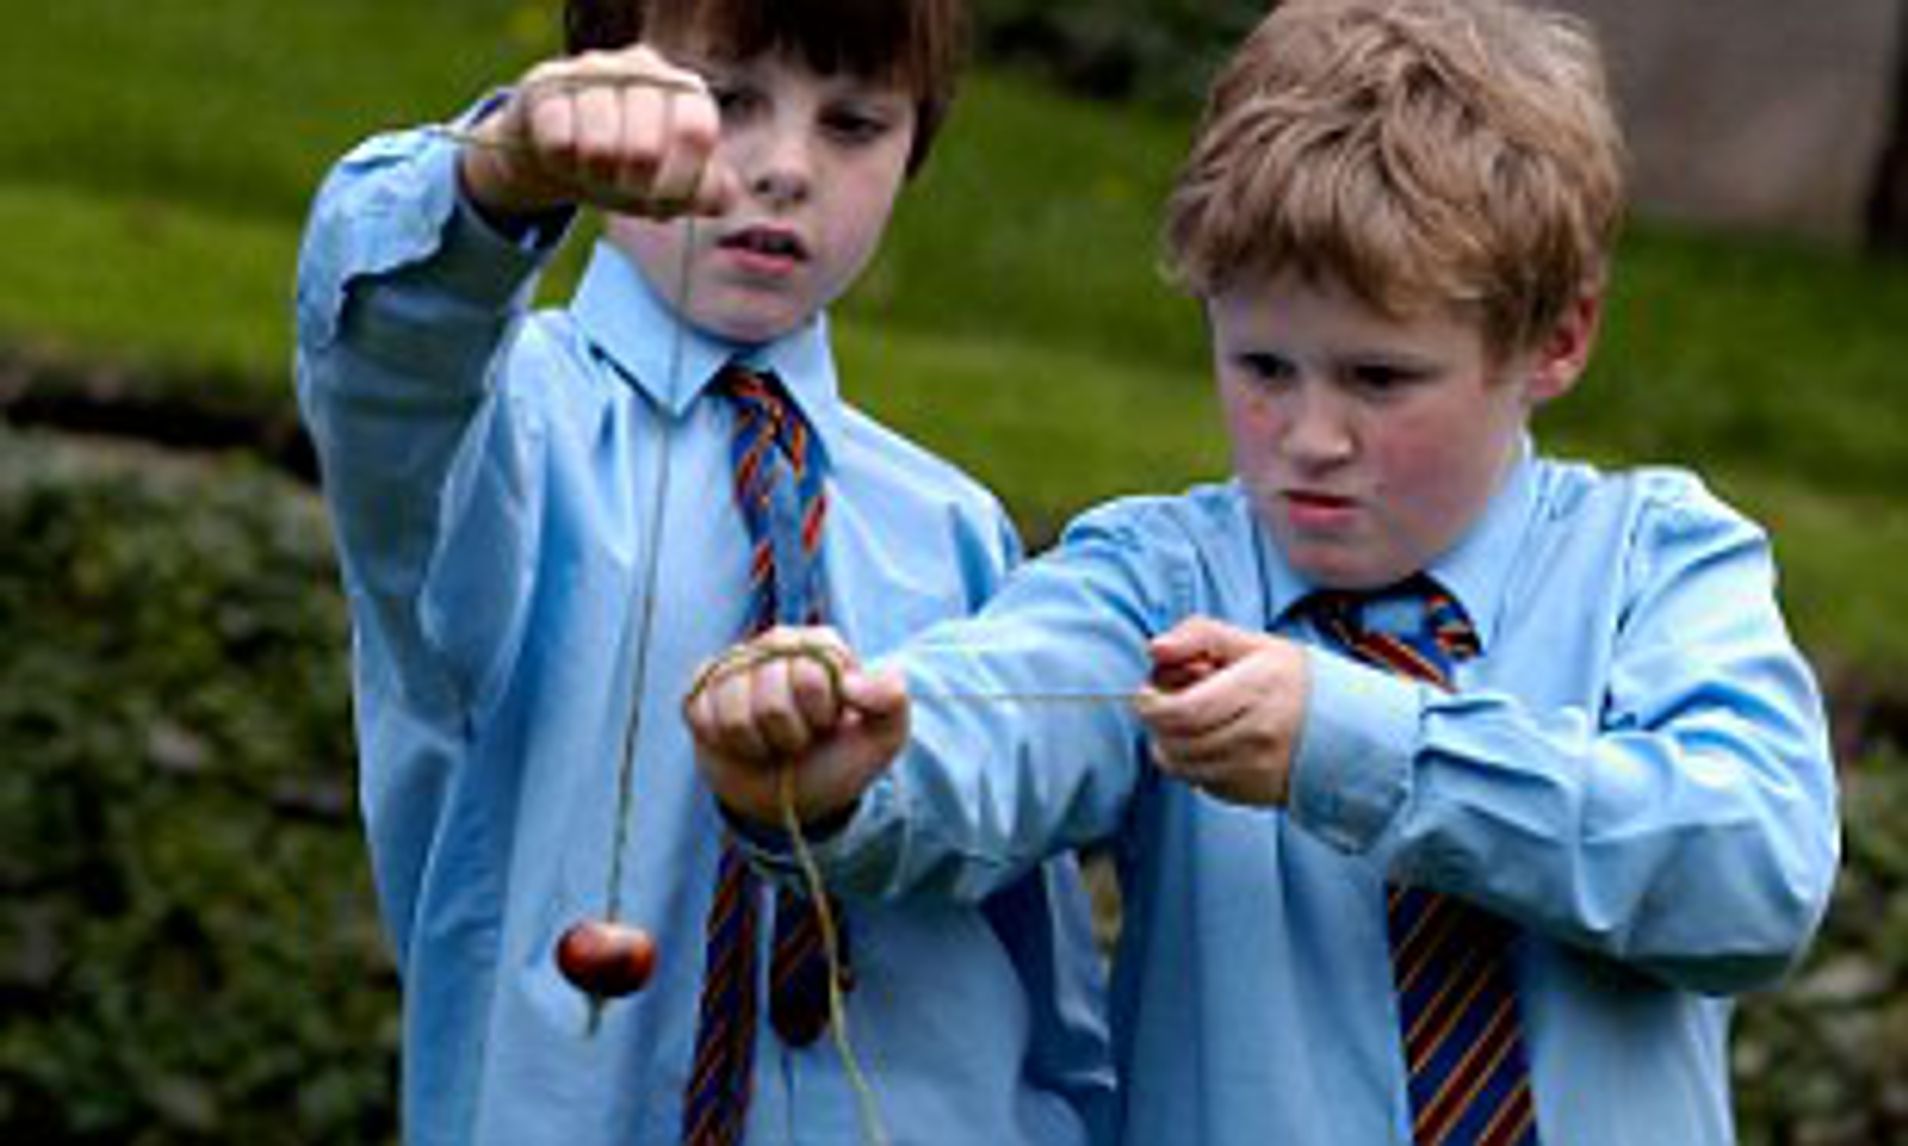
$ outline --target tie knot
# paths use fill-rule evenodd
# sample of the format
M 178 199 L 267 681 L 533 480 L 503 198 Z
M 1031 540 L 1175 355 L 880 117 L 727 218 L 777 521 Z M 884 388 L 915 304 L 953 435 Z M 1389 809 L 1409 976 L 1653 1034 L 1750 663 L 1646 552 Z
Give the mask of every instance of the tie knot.
M 1481 649 L 1475 629 L 1454 597 L 1427 575 L 1418 574 L 1391 588 L 1367 592 L 1327 590 L 1313 594 L 1305 608 L 1325 635 L 1354 654 L 1408 675 L 1440 680 L 1451 664 L 1474 657 Z M 1432 671 L 1420 671 L 1414 667 L 1421 661 Z
M 736 436 L 740 449 L 774 446 L 800 475 L 809 470 L 811 446 L 809 425 L 779 379 L 773 373 L 759 372 L 736 363 L 726 364 L 715 379 L 715 388 L 733 403 L 736 416 Z

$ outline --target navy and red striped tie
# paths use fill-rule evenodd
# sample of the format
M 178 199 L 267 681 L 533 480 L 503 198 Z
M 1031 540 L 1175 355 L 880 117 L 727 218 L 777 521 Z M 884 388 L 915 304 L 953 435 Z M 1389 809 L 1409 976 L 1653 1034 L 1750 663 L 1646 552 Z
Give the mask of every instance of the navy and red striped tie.
M 814 624 L 821 620 L 824 593 L 819 548 L 827 506 L 821 466 L 816 463 L 810 430 L 774 378 L 730 365 L 713 384 L 732 403 L 734 493 L 751 541 L 749 634 L 762 632 L 776 624 Z M 733 1146 L 741 1140 L 750 1097 L 758 1008 L 757 934 L 758 882 L 739 849 L 725 837 L 706 927 L 706 950 L 694 1062 L 684 1104 L 683 1141 L 691 1146 Z M 770 1022 L 784 1042 L 797 1047 L 812 1043 L 828 1025 L 828 966 L 815 904 L 785 887 L 777 891 L 769 974 Z M 845 936 L 837 927 L 842 989 L 848 986 Z
M 1393 886 L 1388 893 L 1387 920 L 1416 1146 L 1461 1143 L 1494 1146 L 1536 1146 L 1538 1137 L 1511 953 L 1518 932 L 1512 924 L 1467 902 L 1429 889 Z M 1421 574 L 1400 586 L 1399 594 L 1421 608 L 1416 628 L 1399 635 L 1365 626 L 1362 615 L 1368 596 L 1333 591 L 1315 595 L 1309 607 L 1322 632 L 1357 658 L 1385 670 L 1451 691 L 1451 665 L 1478 653 L 1476 633 L 1453 598 Z

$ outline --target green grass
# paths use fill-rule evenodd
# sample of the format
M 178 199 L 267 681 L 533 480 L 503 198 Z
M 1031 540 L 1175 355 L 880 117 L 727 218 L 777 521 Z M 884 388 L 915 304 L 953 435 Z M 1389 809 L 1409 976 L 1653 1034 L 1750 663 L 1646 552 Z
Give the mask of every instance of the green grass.
M 0 260 L 0 346 L 25 344 L 67 359 L 94 357 L 169 377 L 214 374 L 279 397 L 284 393 L 297 231 L 283 220 L 233 216 L 189 199 L 152 194 L 112 195 L 89 188 L 0 182 L 0 232 L 17 237 Z
M 0 42 L 0 60 L 18 97 L 0 107 L 0 350 L 22 346 L 150 371 L 154 385 L 235 389 L 221 397 L 281 410 L 289 403 L 290 290 L 300 217 L 326 165 L 361 134 L 451 113 L 489 85 L 506 80 L 549 43 L 557 5 L 529 0 L 316 0 L 264 6 L 245 0 L 66 0 Z M 906 196 L 882 255 L 837 316 L 850 393 L 861 405 L 995 485 L 1037 537 L 1087 502 L 1126 491 L 1177 487 L 1224 471 L 1196 309 L 1164 284 L 1156 270 L 1156 215 L 1189 131 L 1184 119 L 1070 102 L 1001 75 L 972 75 L 933 163 Z M 1538 423 L 1546 442 L 1605 461 L 1680 461 L 1695 465 L 1776 532 L 1798 628 L 1814 646 L 1863 663 L 1908 667 L 1908 589 L 1894 571 L 1908 565 L 1908 382 L 1908 266 L 1768 239 L 1693 234 L 1639 224 L 1621 250 L 1603 343 L 1586 383 Z M 552 271 L 545 295 L 562 295 L 582 262 L 579 240 Z
M 1908 261 L 1883 262 L 1764 239 L 1687 235 L 1639 226 L 1621 254 L 1602 345 L 1588 386 L 1556 409 L 1556 424 L 1633 457 L 1692 458 L 1715 464 L 1769 469 L 1828 492 L 1881 496 L 1908 490 L 1908 388 L 1902 373 L 1908 346 Z
M 537 0 L 295 0 L 271 4 L 250 0 L 65 0 L 39 8 L 32 22 L 18 21 L 0 41 L 0 61 L 11 98 L 0 104 L 0 170 L 10 180 L 46 182 L 110 193 L 184 198 L 229 215 L 296 217 L 329 157 L 372 128 L 448 113 L 489 84 L 511 76 L 539 43 L 516 15 L 519 9 L 544 13 L 553 26 L 559 6 Z

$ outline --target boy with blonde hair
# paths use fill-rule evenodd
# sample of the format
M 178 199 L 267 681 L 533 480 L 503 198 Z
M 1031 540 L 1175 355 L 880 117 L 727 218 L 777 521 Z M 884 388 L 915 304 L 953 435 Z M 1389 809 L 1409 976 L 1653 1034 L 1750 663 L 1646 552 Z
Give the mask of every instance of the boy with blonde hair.
M 895 1142 L 1078 1143 L 1110 1087 L 1086 902 L 1070 860 L 1041 865 L 966 905 L 850 905 L 834 918 L 846 946 L 831 967 L 820 956 L 821 905 L 765 887 L 730 844 L 674 708 L 698 662 L 769 621 L 825 617 L 865 647 L 883 650 L 932 620 L 968 612 L 994 589 L 1018 551 L 1009 521 L 985 489 L 846 405 L 838 386 L 825 313 L 872 258 L 905 180 L 923 164 L 952 92 L 961 17 L 959 0 L 569 0 L 569 53 L 541 64 L 459 123 L 376 137 L 340 163 L 318 197 L 300 265 L 298 382 L 321 461 L 353 613 L 363 800 L 375 874 L 404 986 L 404 1140 L 470 1146 L 841 1143 L 887 1131 Z M 536 277 L 581 207 L 605 210 L 606 234 L 568 306 L 529 311 Z M 853 1028 L 854 1061 L 836 1051 L 832 982 Z
M 1155 1144 L 1732 1143 L 1727 1034 L 1732 997 L 1775 982 L 1801 956 L 1824 910 L 1838 857 L 1834 780 L 1819 695 L 1779 613 L 1767 537 L 1682 470 L 1602 471 L 1537 455 L 1526 428 L 1532 411 L 1575 385 L 1593 344 L 1620 199 L 1620 151 L 1592 39 L 1576 22 L 1502 0 L 1287 0 L 1248 38 L 1220 77 L 1167 213 L 1169 264 L 1204 304 L 1236 480 L 1176 497 L 1130 498 L 1088 513 L 974 618 L 934 628 L 867 672 L 828 631 L 780 631 L 716 664 L 685 706 L 710 783 L 738 823 L 773 822 L 786 780 L 829 884 L 848 898 L 975 897 L 1055 851 L 1098 840 L 1118 856 L 1126 913 L 1115 963 L 1113 1016 L 1123 1142 Z M 787 848 L 757 830 L 758 863 L 778 867 Z

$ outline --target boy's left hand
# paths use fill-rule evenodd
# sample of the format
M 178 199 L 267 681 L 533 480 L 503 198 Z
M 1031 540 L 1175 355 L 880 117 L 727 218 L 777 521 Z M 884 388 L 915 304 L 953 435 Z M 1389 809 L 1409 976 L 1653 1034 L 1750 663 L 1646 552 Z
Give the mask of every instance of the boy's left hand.
M 1151 641 L 1154 682 L 1135 696 L 1134 709 L 1151 733 L 1153 755 L 1162 771 L 1229 802 L 1258 806 L 1283 806 L 1288 798 L 1293 753 L 1305 711 L 1309 687 L 1307 660 L 1301 647 L 1281 637 L 1243 630 L 1206 618 L 1192 618 Z
M 904 745 L 909 727 L 906 682 L 897 672 L 865 672 L 837 633 L 827 628 L 775 628 L 706 665 L 684 702 L 683 713 L 697 747 L 697 764 L 712 791 L 729 810 L 761 825 L 780 826 L 789 810 L 805 825 L 849 810 Z

